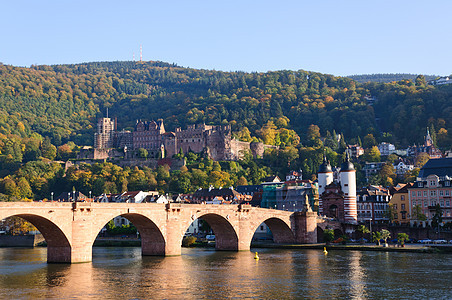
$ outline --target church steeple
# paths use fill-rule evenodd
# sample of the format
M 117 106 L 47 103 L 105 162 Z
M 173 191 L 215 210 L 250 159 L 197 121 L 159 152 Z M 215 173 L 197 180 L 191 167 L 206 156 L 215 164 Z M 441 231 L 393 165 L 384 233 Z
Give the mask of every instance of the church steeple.
M 427 146 L 431 146 L 433 145 L 433 141 L 431 137 L 429 132 L 429 128 L 427 126 L 427 134 L 425 138 L 424 145 L 424 146 L 429 147 Z

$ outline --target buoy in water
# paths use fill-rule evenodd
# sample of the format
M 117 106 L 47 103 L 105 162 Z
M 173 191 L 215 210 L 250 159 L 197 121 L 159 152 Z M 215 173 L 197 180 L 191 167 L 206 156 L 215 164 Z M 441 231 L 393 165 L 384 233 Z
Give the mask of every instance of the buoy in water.
M 254 260 L 255 258 L 255 260 L 259 260 L 259 257 L 257 252 L 255 252 Z
M 328 254 L 328 250 L 327 252 L 326 248 L 325 246 L 323 252 L 325 255 Z

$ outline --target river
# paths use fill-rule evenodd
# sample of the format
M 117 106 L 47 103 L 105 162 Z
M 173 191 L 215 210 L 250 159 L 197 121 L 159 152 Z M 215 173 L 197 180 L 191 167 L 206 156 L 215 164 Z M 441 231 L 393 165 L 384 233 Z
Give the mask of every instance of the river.
M 25 249 L 21 248 L 0 248 L 0 299 L 7 299 L 210 299 L 334 299 L 450 299 L 452 295 L 452 254 L 395 253 L 330 250 L 326 256 L 319 250 L 297 250 L 255 249 L 259 252 L 260 260 L 254 260 L 254 252 L 217 252 L 212 249 L 182 249 L 182 255 L 175 257 L 141 257 L 141 248 L 107 248 L 95 247 L 93 251 L 93 262 L 78 264 L 46 264 L 46 248 Z

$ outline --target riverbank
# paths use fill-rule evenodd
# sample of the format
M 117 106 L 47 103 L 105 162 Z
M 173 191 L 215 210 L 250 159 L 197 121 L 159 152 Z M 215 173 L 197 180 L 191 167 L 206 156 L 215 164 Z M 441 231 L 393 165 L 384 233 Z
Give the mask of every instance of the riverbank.
M 405 247 L 392 247 L 394 246 L 387 247 L 379 246 L 372 244 L 368 244 L 338 245 L 334 244 L 330 245 L 320 244 L 285 244 L 263 243 L 253 243 L 251 248 L 264 248 L 287 249 L 316 249 L 323 250 L 325 246 L 328 251 L 333 250 L 346 250 L 369 251 L 394 252 L 402 252 L 425 253 L 452 253 L 452 246 L 446 245 L 434 245 L 406 244 Z

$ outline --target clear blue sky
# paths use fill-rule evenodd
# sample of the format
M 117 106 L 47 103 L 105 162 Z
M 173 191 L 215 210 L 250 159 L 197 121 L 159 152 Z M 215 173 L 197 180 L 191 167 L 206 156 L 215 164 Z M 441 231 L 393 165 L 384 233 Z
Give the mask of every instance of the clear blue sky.
M 338 75 L 382 73 L 402 73 L 448 75 L 452 74 L 452 36 L 451 25 L 452 1 L 359 0 L 355 1 L 321 0 L 275 1 L 217 0 L 201 1 L 161 1 L 39 0 L 18 0 L 14 1 L 2 1 L 0 19 L 0 62 L 17 66 L 29 66 L 33 64 L 57 64 L 101 61 L 132 60 L 133 52 L 139 60 L 139 46 L 143 45 L 143 60 L 159 60 L 187 67 L 231 71 L 256 71 L 261 72 L 286 69 L 295 70 L 300 69 Z

